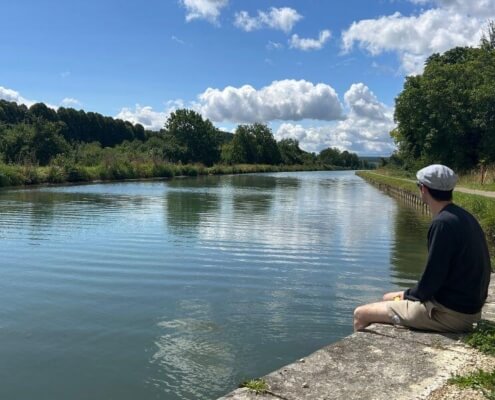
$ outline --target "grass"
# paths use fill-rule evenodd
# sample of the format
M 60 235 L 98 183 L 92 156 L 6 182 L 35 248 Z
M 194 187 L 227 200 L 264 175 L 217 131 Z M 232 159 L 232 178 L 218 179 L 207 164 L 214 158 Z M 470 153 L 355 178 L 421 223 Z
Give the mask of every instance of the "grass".
M 176 176 L 187 176 L 210 175 L 253 173 L 260 172 L 306 171 L 323 170 L 335 170 L 335 167 L 317 164 L 311 165 L 265 165 L 261 164 L 215 165 L 211 167 L 206 167 L 200 164 L 173 164 L 165 162 L 122 161 L 114 160 L 95 165 L 80 165 L 76 164 L 52 165 L 44 167 L 29 165 L 9 165 L 0 163 L 0 187 L 50 183 L 105 181 L 131 179 L 162 178 L 170 178 Z
M 494 248 L 495 244 L 495 198 L 491 198 L 478 195 L 454 192 L 454 199 L 455 203 L 469 211 L 477 218 L 485 232 L 489 244 L 492 248 L 492 261 L 495 252 Z M 415 182 L 402 177 L 396 177 L 389 175 L 384 175 L 380 172 L 360 171 L 356 173 L 363 178 L 373 182 L 385 184 L 403 189 L 417 195 L 418 191 Z
M 477 372 L 464 376 L 459 376 L 457 375 L 449 379 L 448 383 L 454 384 L 462 388 L 471 388 L 481 390 L 483 394 L 487 399 L 491 400 L 495 400 L 495 371 L 487 372 L 482 370 L 478 370 Z
M 473 347 L 486 354 L 490 355 L 495 356 L 495 323 L 487 320 L 482 320 L 478 322 L 476 327 L 464 340 L 467 344 Z
M 266 382 L 262 379 L 252 379 L 244 382 L 239 386 L 242 388 L 248 388 L 248 389 L 253 391 L 257 394 L 263 394 L 267 392 L 268 390 L 268 386 Z
M 454 384 L 462 388 L 470 388 L 480 390 L 487 399 L 495 400 L 495 370 L 490 372 L 481 369 L 476 372 L 463 376 L 457 375 L 449 379 L 448 383 Z M 495 355 L 495 323 L 487 320 L 480 320 L 477 325 L 473 332 L 472 332 L 464 338 L 464 342 L 472 347 L 477 349 L 483 353 L 493 356 Z

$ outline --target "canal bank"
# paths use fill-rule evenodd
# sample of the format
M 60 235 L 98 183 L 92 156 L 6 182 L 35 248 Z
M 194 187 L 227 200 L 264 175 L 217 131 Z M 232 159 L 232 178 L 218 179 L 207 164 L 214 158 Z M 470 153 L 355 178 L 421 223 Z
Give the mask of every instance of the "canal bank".
M 482 393 L 470 389 L 461 391 L 448 383 L 448 379 L 456 375 L 463 375 L 482 369 L 492 370 L 495 366 L 495 358 L 481 353 L 463 343 L 463 335 L 420 332 L 382 324 L 373 324 L 364 331 L 355 333 L 306 357 L 279 369 L 258 380 L 264 383 L 265 389 L 261 394 L 247 388 L 239 388 L 219 400 L 282 399 L 287 400 L 312 399 L 334 399 L 338 400 L 369 399 L 383 400 L 396 399 L 484 399 Z M 396 187 L 377 180 L 366 179 L 391 195 L 427 212 L 419 197 L 405 187 Z M 493 274 L 488 298 L 483 310 L 482 318 L 491 321 L 495 321 L 495 284 Z M 411 184 L 405 181 L 404 186 Z
M 271 400 L 275 399 L 294 400 L 308 399 L 315 400 L 351 400 L 364 399 L 369 400 L 430 399 L 449 398 L 448 392 L 456 393 L 454 398 L 473 399 L 480 398 L 478 393 L 461 392 L 447 384 L 448 379 L 455 375 L 463 375 L 494 364 L 494 358 L 482 354 L 462 342 L 463 335 L 431 333 L 410 330 L 382 324 L 374 324 L 364 331 L 357 332 L 302 359 L 269 374 L 262 378 L 267 386 L 267 391 L 260 395 L 246 388 L 237 389 L 220 400 Z M 493 274 L 488 299 L 483 310 L 483 318 L 493 321 L 495 316 L 495 292 Z

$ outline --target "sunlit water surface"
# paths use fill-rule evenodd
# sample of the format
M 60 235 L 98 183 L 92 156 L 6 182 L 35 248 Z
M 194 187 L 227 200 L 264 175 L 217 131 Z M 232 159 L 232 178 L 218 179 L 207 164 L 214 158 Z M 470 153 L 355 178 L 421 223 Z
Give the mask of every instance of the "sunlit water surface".
M 352 332 L 352 311 L 358 304 L 379 299 L 384 291 L 410 286 L 419 277 L 426 254 L 425 239 L 429 220 L 392 199 L 349 172 L 308 172 L 193 178 L 164 181 L 115 183 L 0 191 L 0 399 L 214 399 L 236 387 L 242 380 L 266 374 Z

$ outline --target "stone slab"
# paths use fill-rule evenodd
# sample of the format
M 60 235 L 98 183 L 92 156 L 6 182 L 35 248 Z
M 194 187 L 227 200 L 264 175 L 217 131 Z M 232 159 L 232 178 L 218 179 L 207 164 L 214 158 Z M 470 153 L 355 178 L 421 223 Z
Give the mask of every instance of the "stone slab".
M 319 350 L 302 360 L 295 362 L 269 374 L 263 378 L 268 385 L 268 393 L 258 395 L 247 389 L 238 389 L 218 400 L 271 400 L 275 399 L 290 400 L 356 400 L 360 399 L 379 400 L 426 399 L 431 392 L 441 386 L 465 364 L 472 359 L 474 350 L 465 345 L 461 340 L 464 335 L 415 331 L 382 324 L 373 324 L 363 331 L 355 333 L 333 344 Z M 493 273 L 488 300 L 483 310 L 483 318 L 495 321 L 495 281 Z

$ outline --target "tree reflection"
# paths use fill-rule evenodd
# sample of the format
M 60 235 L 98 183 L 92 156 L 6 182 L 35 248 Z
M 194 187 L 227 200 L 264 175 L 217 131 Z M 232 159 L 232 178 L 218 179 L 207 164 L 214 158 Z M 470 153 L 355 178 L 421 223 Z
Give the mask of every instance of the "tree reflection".
M 398 286 L 405 287 L 409 287 L 413 281 L 417 281 L 423 270 L 427 255 L 427 234 L 430 221 L 430 217 L 423 214 L 417 210 L 407 206 L 399 205 L 400 209 L 395 218 L 395 242 L 392 251 L 392 258 L 391 263 L 393 270 L 392 276 Z
M 199 226 L 203 218 L 219 212 L 219 203 L 220 199 L 218 194 L 205 191 L 168 191 L 166 194 L 166 216 L 168 226 L 173 233 L 183 236 L 191 236 L 196 234 Z

